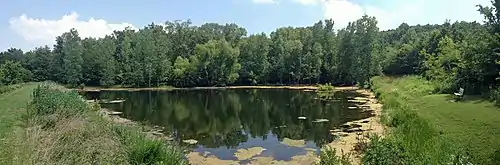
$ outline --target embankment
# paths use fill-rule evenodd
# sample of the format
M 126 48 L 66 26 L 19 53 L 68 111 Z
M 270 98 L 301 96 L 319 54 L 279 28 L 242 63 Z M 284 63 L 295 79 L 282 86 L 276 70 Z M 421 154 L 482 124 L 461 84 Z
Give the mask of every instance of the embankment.
M 24 118 L 21 126 L 16 128 L 3 140 L 9 153 L 2 156 L 2 163 L 9 164 L 169 164 L 187 164 L 181 150 L 160 140 L 148 138 L 140 129 L 132 125 L 116 124 L 102 117 L 98 112 L 101 108 L 96 104 L 88 104 L 75 92 L 54 84 L 41 84 L 33 90 L 31 99 L 25 111 L 19 111 Z

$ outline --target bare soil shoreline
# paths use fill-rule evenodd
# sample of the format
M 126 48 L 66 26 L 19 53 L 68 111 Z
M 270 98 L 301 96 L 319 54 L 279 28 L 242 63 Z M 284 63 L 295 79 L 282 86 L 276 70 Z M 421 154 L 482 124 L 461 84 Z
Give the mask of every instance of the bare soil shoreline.
M 374 116 L 368 118 L 355 121 L 347 122 L 342 126 L 350 126 L 350 128 L 343 129 L 339 128 L 330 131 L 332 134 L 340 136 L 340 140 L 336 140 L 331 143 L 326 145 L 332 148 L 335 148 L 337 156 L 344 154 L 351 153 L 351 158 L 352 164 L 361 164 L 361 154 L 355 150 L 355 146 L 363 139 L 366 144 L 368 141 L 367 136 L 373 134 L 383 136 L 385 129 L 383 125 L 380 121 L 380 118 L 382 114 L 382 105 L 376 98 L 373 92 L 365 89 L 357 89 L 356 92 L 365 96 L 363 97 L 358 97 L 354 98 L 353 102 L 358 102 L 357 106 L 362 107 L 366 107 L 365 111 L 370 111 Z

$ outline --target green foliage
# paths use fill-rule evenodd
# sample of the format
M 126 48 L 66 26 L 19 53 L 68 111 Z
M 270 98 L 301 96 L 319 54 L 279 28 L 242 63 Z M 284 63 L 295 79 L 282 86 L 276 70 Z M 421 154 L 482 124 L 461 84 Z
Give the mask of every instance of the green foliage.
M 20 63 L 18 62 L 10 61 L 6 61 L 6 62 L 0 65 L 0 84 L 8 85 L 21 83 L 29 81 L 31 77 L 31 72 L 22 67 Z
M 332 85 L 330 84 L 332 83 L 325 83 L 327 84 L 322 84 L 318 85 L 317 91 L 320 92 L 333 92 L 335 91 L 335 87 Z
M 24 85 L 20 84 L 17 84 L 15 85 L 7 85 L 1 86 L 0 84 L 0 95 L 6 93 L 7 93 L 14 90 L 18 89 Z
M 165 145 L 165 142 L 158 140 L 147 139 L 145 135 L 134 128 L 119 126 L 115 126 L 114 131 L 119 137 L 122 144 L 127 147 L 127 152 L 128 160 L 129 164 L 137 165 L 142 164 L 157 164 L 172 165 L 185 164 L 187 163 L 185 159 L 181 149 L 169 145 Z
M 271 40 L 264 34 L 257 35 L 252 35 L 248 38 L 241 41 L 240 46 L 240 51 L 239 62 L 241 63 L 241 67 L 246 69 L 240 69 L 240 73 L 241 79 L 244 83 L 256 84 L 260 81 L 265 80 L 266 76 L 268 73 L 270 66 L 269 60 L 268 59 L 268 55 L 270 50 Z
M 378 136 L 373 136 L 370 138 L 370 142 L 365 153 L 363 157 L 363 164 L 369 165 L 376 164 L 382 164 L 389 165 L 402 164 L 407 163 L 406 161 L 408 158 L 404 154 L 404 148 L 399 141 L 386 138 L 381 138 Z
M 320 162 L 316 163 L 319 165 L 351 165 L 351 154 L 349 153 L 342 153 L 341 156 L 337 156 L 336 154 L 336 150 L 337 149 L 326 146 L 328 147 L 323 148 L 323 149 L 320 154 L 319 159 L 320 157 Z
M 425 73 L 427 77 L 435 82 L 438 92 L 445 92 L 450 93 L 457 83 L 457 73 L 458 69 L 463 68 L 461 61 L 462 61 L 461 53 L 451 38 L 445 35 L 439 42 L 435 53 L 433 55 L 424 53 L 426 57 L 425 65 L 427 69 Z
M 198 72 L 202 78 L 203 76 L 205 82 L 199 85 L 206 85 L 210 86 L 231 84 L 239 78 L 238 72 L 242 66 L 238 62 L 239 51 L 231 46 L 229 43 L 224 40 L 214 41 L 216 40 L 212 40 L 208 42 L 208 43 L 196 46 L 194 59 L 195 57 L 198 61 Z
M 329 83 L 326 84 L 322 85 L 320 84 L 317 89 L 316 92 L 317 95 L 320 99 L 325 100 L 331 100 L 336 98 L 334 97 L 336 92 L 340 92 L 334 89 L 336 88 Z
M 81 100 L 81 96 L 77 92 L 73 91 L 60 91 L 64 89 L 58 89 L 54 88 L 55 84 L 42 84 L 33 90 L 32 101 L 29 105 L 30 106 L 28 114 L 35 116 L 48 116 L 56 114 L 61 115 L 68 117 L 82 114 L 86 110 L 89 108 L 85 102 L 81 101 L 74 101 L 77 100 Z
M 136 87 L 171 85 L 178 86 L 210 86 L 272 84 L 312 84 L 316 83 L 357 84 L 366 88 L 371 77 L 383 74 L 390 75 L 420 75 L 433 82 L 436 87 L 436 92 L 450 93 L 461 87 L 466 89 L 467 94 L 487 93 L 490 88 L 496 86 L 500 71 L 497 63 L 500 59 L 497 49 L 500 45 L 499 29 L 496 6 L 495 0 L 492 7 L 479 6 L 479 11 L 485 18 L 485 24 L 464 21 L 451 23 L 447 21 L 439 25 L 421 25 L 413 26 L 403 23 L 397 28 L 379 32 L 376 18 L 366 15 L 348 24 L 345 28 L 335 29 L 333 20 L 324 20 L 307 27 L 281 27 L 267 35 L 263 33 L 246 36 L 247 31 L 235 24 L 226 24 L 208 23 L 195 27 L 190 20 L 169 22 L 162 24 L 150 24 L 136 31 L 130 28 L 120 31 L 116 31 L 102 38 L 80 38 L 77 31 L 73 29 L 57 37 L 53 52 L 47 45 L 25 53 L 19 49 L 12 48 L 0 53 L 0 65 L 8 60 L 20 62 L 23 67 L 32 72 L 34 81 L 44 81 L 49 80 L 74 86 L 83 83 L 88 85 L 109 87 L 116 85 Z
M 83 77 L 82 72 L 82 66 L 84 61 L 82 58 L 82 52 L 84 51 L 81 40 L 76 29 L 72 29 L 68 32 L 64 33 L 56 38 L 56 45 L 54 45 L 54 51 L 55 55 L 54 59 L 55 67 L 54 66 L 55 71 L 53 73 L 58 74 L 54 77 L 56 77 L 58 82 L 62 82 L 66 84 L 74 86 L 79 85 Z
M 494 101 L 498 103 L 500 103 L 500 89 L 498 88 L 491 90 L 489 94 L 490 100 Z

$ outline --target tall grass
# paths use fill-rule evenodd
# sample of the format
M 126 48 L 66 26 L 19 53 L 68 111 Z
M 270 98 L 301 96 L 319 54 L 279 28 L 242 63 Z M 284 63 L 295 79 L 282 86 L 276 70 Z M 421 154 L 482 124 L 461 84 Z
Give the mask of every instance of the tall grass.
M 32 100 L 29 104 L 26 116 L 25 128 L 17 130 L 15 136 L 9 138 L 13 153 L 10 158 L 11 164 L 130 164 L 166 164 L 170 165 L 185 164 L 184 158 L 180 150 L 172 146 L 168 146 L 162 141 L 147 138 L 138 128 L 117 125 L 103 118 L 95 111 L 99 106 L 87 104 L 76 92 L 67 90 L 55 84 L 41 84 L 33 91 Z
M 464 149 L 458 148 L 438 132 L 429 122 L 418 116 L 416 112 L 412 106 L 408 104 L 409 100 L 418 98 L 432 93 L 435 89 L 433 85 L 419 77 L 413 76 L 403 78 L 393 79 L 385 77 L 376 77 L 372 79 L 372 88 L 378 97 L 383 103 L 384 114 L 382 122 L 391 127 L 390 132 L 386 137 L 382 138 L 376 136 L 372 136 L 368 148 L 364 154 L 363 159 L 364 164 L 459 164 L 465 164 L 469 163 L 467 155 Z
M 321 151 L 320 156 L 320 161 L 316 164 L 321 165 L 351 165 L 351 154 L 349 153 L 342 153 L 342 155 L 341 156 L 337 156 L 336 153 L 336 149 L 328 146 L 327 146 Z
M 20 89 L 18 88 L 22 87 L 23 84 L 15 84 L 13 85 L 0 85 L 0 95 L 5 94 L 3 93 L 7 93 L 16 89 Z

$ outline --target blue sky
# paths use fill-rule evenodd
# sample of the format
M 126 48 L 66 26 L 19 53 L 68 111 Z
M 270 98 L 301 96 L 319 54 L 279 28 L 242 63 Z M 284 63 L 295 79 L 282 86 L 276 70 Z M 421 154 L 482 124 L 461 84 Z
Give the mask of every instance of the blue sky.
M 77 28 L 82 37 L 101 37 L 117 29 L 122 29 L 127 26 L 138 28 L 142 27 L 152 22 L 159 23 L 169 20 L 182 20 L 191 19 L 196 26 L 207 22 L 226 23 L 235 23 L 246 28 L 251 33 L 270 32 L 279 27 L 288 26 L 306 26 L 325 18 L 333 18 L 336 22 L 336 28 L 342 28 L 350 21 L 357 19 L 365 13 L 377 17 L 381 29 L 395 28 L 402 22 L 413 24 L 442 23 L 445 19 L 473 21 L 483 19 L 476 10 L 475 5 L 480 4 L 489 5 L 489 0 L 162 0 L 144 0 L 140 1 L 120 0 L 87 0 L 83 1 L 67 0 L 1 0 L 0 5 L 0 50 L 4 50 L 10 47 L 16 47 L 24 49 L 31 49 L 37 46 L 54 44 L 54 37 L 72 28 Z

